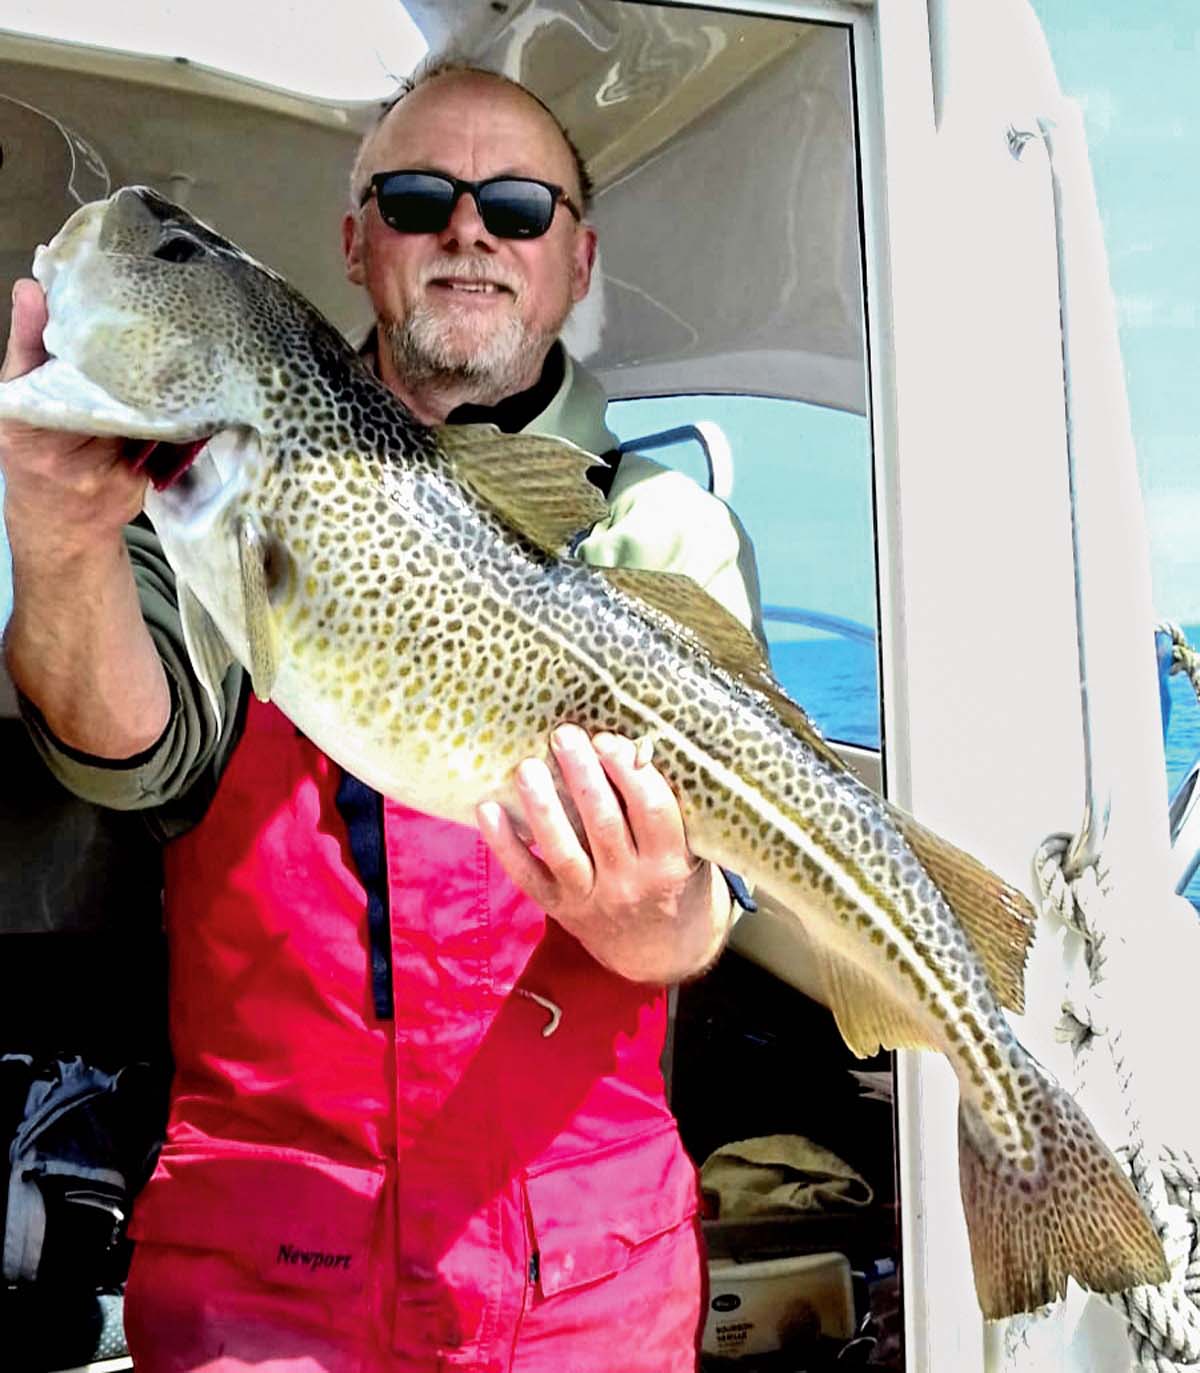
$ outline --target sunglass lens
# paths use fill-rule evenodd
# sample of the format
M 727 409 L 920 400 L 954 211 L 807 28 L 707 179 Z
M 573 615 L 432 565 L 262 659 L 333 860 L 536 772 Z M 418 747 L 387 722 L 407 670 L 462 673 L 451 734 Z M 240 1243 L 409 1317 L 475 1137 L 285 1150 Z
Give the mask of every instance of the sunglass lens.
M 552 192 L 539 183 L 522 179 L 502 179 L 485 183 L 479 189 L 478 197 L 481 216 L 488 231 L 498 237 L 511 238 L 528 238 L 543 235 L 551 223 L 555 206 Z
M 449 221 L 454 197 L 454 187 L 445 179 L 434 175 L 404 172 L 387 178 L 377 188 L 377 198 L 380 215 L 391 228 L 403 233 L 436 233 L 445 228 Z

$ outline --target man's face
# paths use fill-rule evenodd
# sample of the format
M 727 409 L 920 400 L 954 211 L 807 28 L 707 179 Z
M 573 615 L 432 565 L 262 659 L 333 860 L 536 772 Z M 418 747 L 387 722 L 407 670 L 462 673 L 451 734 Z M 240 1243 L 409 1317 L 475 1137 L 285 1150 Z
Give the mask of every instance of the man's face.
M 439 233 L 406 234 L 393 231 L 381 219 L 373 198 L 344 221 L 344 241 L 349 279 L 367 289 L 381 326 L 381 337 L 400 380 L 418 383 L 437 377 L 472 380 L 480 403 L 492 403 L 535 381 L 545 355 L 573 305 L 587 293 L 594 254 L 595 235 L 560 205 L 546 234 L 530 240 L 501 239 L 487 232 L 470 195 L 459 198 L 447 227 Z M 366 152 L 362 184 L 375 172 L 402 168 L 432 170 L 473 182 L 504 174 L 528 176 L 562 185 L 577 205 L 580 193 L 570 152 L 549 116 L 523 93 L 498 80 L 474 74 L 451 74 L 434 79 L 403 99 L 380 127 Z

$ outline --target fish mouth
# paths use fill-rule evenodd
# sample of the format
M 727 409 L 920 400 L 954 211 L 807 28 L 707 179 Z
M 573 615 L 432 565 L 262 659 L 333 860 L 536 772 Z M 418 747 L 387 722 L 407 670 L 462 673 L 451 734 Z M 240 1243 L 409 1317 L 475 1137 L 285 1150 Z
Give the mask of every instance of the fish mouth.
M 87 375 L 75 362 L 85 330 L 80 321 L 101 319 L 109 323 L 120 315 L 111 308 L 86 307 L 75 281 L 92 258 L 108 255 L 102 237 L 111 211 L 127 207 L 136 193 L 127 190 L 77 208 L 49 242 L 36 248 L 31 272 L 44 291 L 48 316 L 42 339 L 48 362 L 43 365 L 83 408 L 92 405 L 101 417 L 93 432 L 125 439 L 121 456 L 137 471 L 145 473 L 158 491 L 164 490 L 182 477 L 211 438 L 211 432 L 195 433 L 196 424 L 149 416 L 120 401 Z
M 80 261 L 98 249 L 100 233 L 104 217 L 114 198 L 88 203 L 75 210 L 59 229 L 48 244 L 40 244 L 35 248 L 31 273 L 42 287 L 49 301 L 54 294 L 59 278 L 70 274 Z

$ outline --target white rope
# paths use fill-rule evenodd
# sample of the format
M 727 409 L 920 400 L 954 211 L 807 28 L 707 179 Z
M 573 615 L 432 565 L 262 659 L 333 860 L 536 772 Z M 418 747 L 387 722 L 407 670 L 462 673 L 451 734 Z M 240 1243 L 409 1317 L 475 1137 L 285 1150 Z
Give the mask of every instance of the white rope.
M 1200 1366 L 1200 1171 L 1189 1154 L 1166 1149 L 1156 1158 L 1145 1143 L 1131 1072 L 1125 1060 L 1120 1028 L 1107 1023 L 1099 988 L 1104 979 L 1107 924 L 1114 904 L 1108 897 L 1105 872 L 1096 864 L 1069 881 L 1061 869 L 1070 845 L 1070 836 L 1056 835 L 1045 841 L 1036 854 L 1035 867 L 1045 909 L 1083 937 L 1089 986 L 1080 998 L 1064 1000 L 1058 1034 L 1071 1045 L 1081 1069 L 1099 1037 L 1108 1044 L 1126 1119 L 1127 1144 L 1117 1151 L 1163 1241 L 1172 1276 L 1166 1284 L 1107 1295 L 1106 1299 L 1126 1317 L 1137 1367 L 1147 1373 L 1179 1373 Z M 1200 678 L 1200 655 L 1194 655 L 1197 673 Z

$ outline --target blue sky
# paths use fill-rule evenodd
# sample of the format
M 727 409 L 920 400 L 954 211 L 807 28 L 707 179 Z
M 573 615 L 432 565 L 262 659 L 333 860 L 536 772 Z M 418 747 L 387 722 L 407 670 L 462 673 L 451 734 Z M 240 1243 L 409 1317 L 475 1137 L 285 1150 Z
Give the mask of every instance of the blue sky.
M 1032 0 L 1047 35 L 1062 89 L 1082 104 L 1117 304 L 1134 431 L 1150 526 L 1157 612 L 1175 620 L 1200 621 L 1200 210 L 1200 9 L 1195 0 L 1160 0 L 1144 6 L 1124 0 Z

